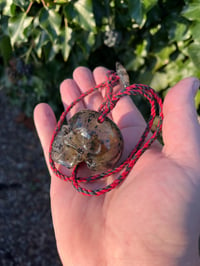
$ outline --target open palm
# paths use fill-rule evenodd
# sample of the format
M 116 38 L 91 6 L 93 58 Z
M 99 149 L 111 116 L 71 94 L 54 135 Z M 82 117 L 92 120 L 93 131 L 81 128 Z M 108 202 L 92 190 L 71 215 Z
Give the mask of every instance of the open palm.
M 35 108 L 34 119 L 51 177 L 51 204 L 53 221 L 58 250 L 63 264 L 68 266 L 73 265 L 83 266 L 98 265 L 163 265 L 199 265 L 198 243 L 200 216 L 200 127 L 198 123 L 193 98 L 200 83 L 194 78 L 187 78 L 172 88 L 166 97 L 164 105 L 164 119 L 163 130 L 164 148 L 159 143 L 155 143 L 140 158 L 124 182 L 118 187 L 110 192 L 100 196 L 87 197 L 76 192 L 70 183 L 59 180 L 51 171 L 48 161 L 48 153 L 50 141 L 56 124 L 56 120 L 52 110 L 49 105 L 42 103 Z M 113 120 L 121 130 L 125 144 L 123 155 L 124 159 L 137 143 L 145 127 L 145 121 L 129 97 L 122 97 L 111 114 Z M 80 67 L 74 71 L 73 79 L 64 80 L 61 86 L 61 97 L 65 108 L 83 92 L 105 80 L 107 70 L 102 67 L 96 68 L 93 73 L 88 68 Z M 103 99 L 103 92 L 96 92 L 86 98 L 72 109 L 69 117 L 81 109 L 88 109 L 97 110 Z M 70 173 L 65 168 L 65 174 Z

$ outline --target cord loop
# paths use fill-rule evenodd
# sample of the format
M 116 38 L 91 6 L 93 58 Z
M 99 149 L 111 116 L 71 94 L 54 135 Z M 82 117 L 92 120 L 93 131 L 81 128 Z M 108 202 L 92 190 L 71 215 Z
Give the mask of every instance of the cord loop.
M 76 190 L 82 194 L 90 196 L 94 195 L 98 196 L 103 194 L 113 189 L 121 183 L 127 176 L 137 161 L 140 157 L 150 146 L 158 137 L 162 129 L 163 114 L 162 107 L 162 100 L 154 90 L 150 87 L 146 85 L 142 84 L 133 84 L 120 90 L 114 94 L 112 92 L 113 87 L 119 84 L 120 77 L 113 71 L 109 71 L 107 75 L 107 80 L 93 88 L 90 89 L 84 93 L 74 101 L 68 107 L 61 115 L 56 128 L 53 135 L 50 145 L 49 154 L 49 160 L 51 168 L 56 176 L 65 181 L 70 181 Z M 52 161 L 51 153 L 53 141 L 60 130 L 63 123 L 67 114 L 73 107 L 75 105 L 85 97 L 91 93 L 101 89 L 105 88 L 106 92 L 105 101 L 101 105 L 98 110 L 100 113 L 98 120 L 101 124 L 107 115 L 115 106 L 122 96 L 123 97 L 129 95 L 135 96 L 136 95 L 141 95 L 149 101 L 151 108 L 150 116 L 145 129 L 140 139 L 137 144 L 124 162 L 119 166 L 113 169 L 109 169 L 105 172 L 91 176 L 87 177 L 77 177 L 77 173 L 80 165 L 77 165 L 73 168 L 71 176 L 67 176 L 62 173 L 57 169 L 53 160 Z M 100 179 L 105 178 L 115 173 L 119 173 L 119 176 L 114 179 L 111 183 L 101 188 L 93 189 L 88 189 L 81 186 L 80 184 L 86 182 L 93 182 Z M 148 135 L 151 130 L 156 114 L 158 117 L 158 123 L 156 129 L 151 136 L 147 139 Z

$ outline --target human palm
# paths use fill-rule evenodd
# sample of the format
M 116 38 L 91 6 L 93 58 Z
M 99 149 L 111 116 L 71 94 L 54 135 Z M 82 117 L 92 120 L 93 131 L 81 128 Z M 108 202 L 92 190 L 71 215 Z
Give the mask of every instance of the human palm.
M 164 119 L 163 130 L 164 148 L 156 141 L 139 159 L 123 183 L 115 189 L 110 192 L 100 196 L 84 196 L 75 191 L 70 183 L 59 180 L 52 172 L 49 166 L 48 157 L 49 144 L 56 124 L 56 120 L 52 110 L 47 104 L 39 104 L 34 111 L 35 124 L 39 135 L 51 176 L 51 204 L 53 221 L 59 254 L 64 265 L 88 265 L 142 265 L 199 265 L 198 248 L 198 242 L 200 218 L 200 165 L 200 128 L 197 120 L 193 97 L 200 83 L 194 78 L 188 78 L 178 83 L 167 95 L 164 104 Z M 112 112 L 112 118 L 121 130 L 125 144 L 123 156 L 125 158 L 137 143 L 145 127 L 145 121 L 129 97 L 122 97 Z M 79 67 L 74 71 L 73 80 L 69 79 L 64 81 L 61 85 L 61 97 L 65 108 L 84 91 L 104 81 L 107 70 L 101 67 L 96 68 L 92 74 L 87 68 Z M 103 99 L 104 92 L 96 92 L 86 98 L 72 109 L 69 117 L 79 110 L 87 108 L 97 110 Z M 61 168 L 66 174 L 70 174 L 68 170 Z

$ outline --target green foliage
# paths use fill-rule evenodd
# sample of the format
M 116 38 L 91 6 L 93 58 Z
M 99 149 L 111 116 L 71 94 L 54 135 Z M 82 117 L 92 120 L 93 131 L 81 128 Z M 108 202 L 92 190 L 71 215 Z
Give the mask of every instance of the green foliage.
M 46 101 L 52 105 L 55 111 L 60 112 L 58 84 L 65 78 L 71 77 L 73 69 L 79 65 L 84 65 L 92 68 L 101 65 L 114 69 L 116 60 L 122 62 L 129 72 L 132 82 L 146 83 L 158 91 L 164 97 L 167 89 L 183 78 L 191 75 L 200 77 L 200 54 L 199 50 L 200 42 L 200 0 L 181 0 L 177 1 L 157 0 L 114 0 L 110 1 L 106 0 L 93 1 L 89 0 L 33 0 L 29 1 L 23 0 L 0 0 L 0 58 L 1 88 L 5 88 L 14 103 L 20 105 L 30 116 L 35 104 L 40 101 Z M 200 99 L 199 94 L 196 98 L 196 107 L 200 110 Z

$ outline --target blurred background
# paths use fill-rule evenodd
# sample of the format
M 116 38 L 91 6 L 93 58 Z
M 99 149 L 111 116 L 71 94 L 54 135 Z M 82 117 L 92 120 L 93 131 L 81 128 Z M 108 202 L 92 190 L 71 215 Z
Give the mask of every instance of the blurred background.
M 59 84 L 63 79 L 72 77 L 73 70 L 79 65 L 83 65 L 93 69 L 97 66 L 101 65 L 111 69 L 115 69 L 115 62 L 119 61 L 124 65 L 130 76 L 131 83 L 143 83 L 151 86 L 164 98 L 168 89 L 184 77 L 193 76 L 200 78 L 200 0 L 179 0 L 175 1 L 163 0 L 100 0 L 96 1 L 88 0 L 31 0 L 0 0 L 0 108 L 1 112 L 0 125 L 0 259 L 0 265 L 61 265 L 57 254 L 50 213 L 49 198 L 49 178 L 38 139 L 35 132 L 32 117 L 33 110 L 36 104 L 42 101 L 50 104 L 58 118 L 62 110 L 59 93 Z M 146 115 L 147 104 L 138 96 L 135 101 L 140 110 Z M 200 91 L 195 97 L 196 111 L 200 114 Z

